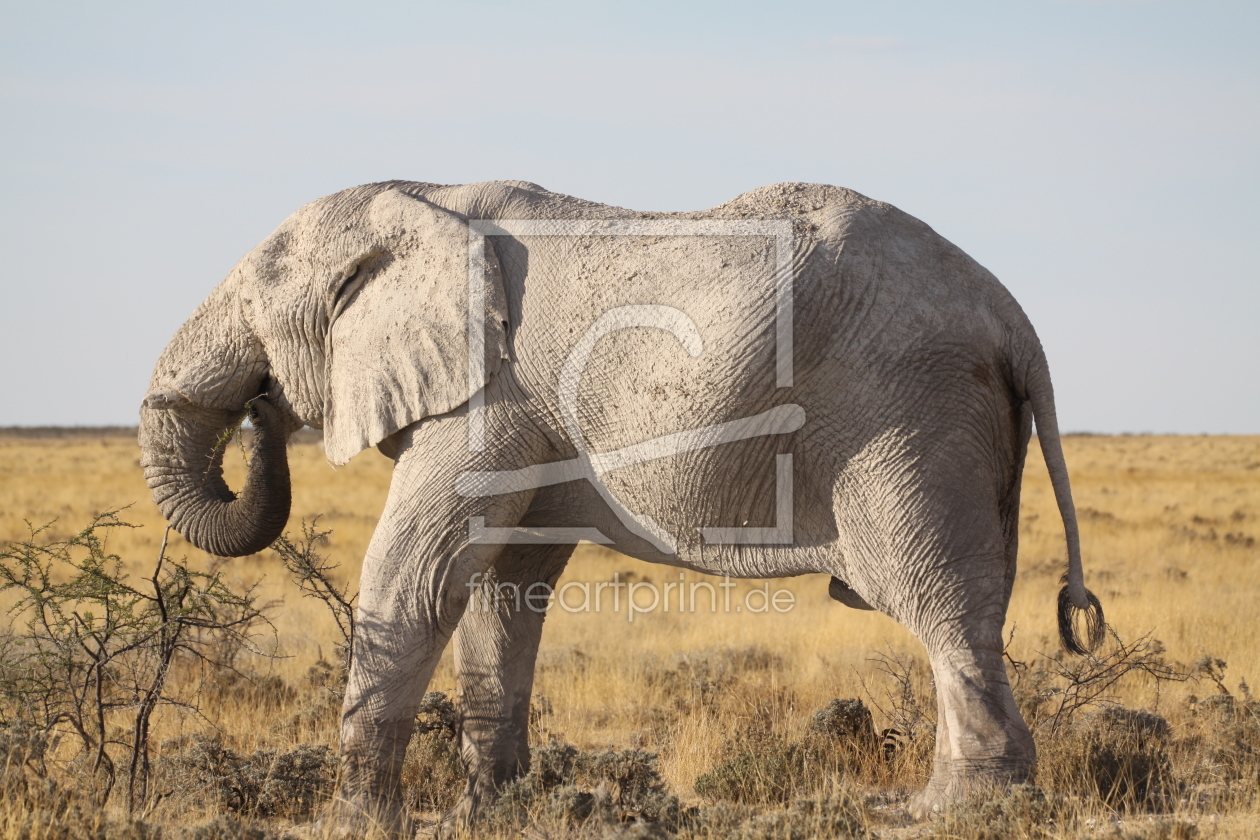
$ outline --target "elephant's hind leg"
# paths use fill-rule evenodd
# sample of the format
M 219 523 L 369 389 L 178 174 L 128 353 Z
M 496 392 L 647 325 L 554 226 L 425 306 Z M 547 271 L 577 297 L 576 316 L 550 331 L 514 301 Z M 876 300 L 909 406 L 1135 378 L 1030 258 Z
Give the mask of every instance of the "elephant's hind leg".
M 963 646 L 931 650 L 930 655 L 938 699 L 937 743 L 932 777 L 926 787 L 912 799 L 909 806 L 912 816 L 920 820 L 941 811 L 949 804 L 984 791 L 1026 781 L 1031 774 L 1035 753 L 1032 737 L 1019 712 L 1010 689 L 999 643 L 996 649 L 988 646 Z
M 457 804 L 443 819 L 444 828 L 468 828 L 482 817 L 502 785 L 529 769 L 528 725 L 535 664 L 548 598 L 574 547 L 570 545 L 509 545 L 502 553 L 467 607 L 454 638 L 458 686 L 458 706 L 461 717 L 461 757 L 468 775 L 466 790 Z
M 945 583 L 962 588 L 964 609 L 959 615 L 936 621 L 932 632 L 919 635 L 929 647 L 938 698 L 938 733 L 933 775 L 927 787 L 911 803 L 911 812 L 920 819 L 981 788 L 1021 782 L 1029 779 L 1035 759 L 1035 745 L 1012 694 L 1004 661 L 1002 631 L 1016 570 L 1020 482 L 1031 422 L 1031 411 L 1026 404 L 1015 419 L 1012 469 L 994 521 L 991 504 L 966 505 L 973 527 L 966 532 L 973 545 L 984 547 L 980 556 L 939 569 L 936 573 Z M 968 521 L 960 509 L 957 521 Z
M 939 555 L 919 573 L 932 581 L 924 586 L 934 596 L 915 605 L 904 616 L 897 616 L 926 646 L 937 692 L 937 742 L 933 772 L 927 787 L 910 802 L 911 815 L 921 819 L 940 811 L 950 803 L 984 791 L 1028 780 L 1035 760 L 1034 742 L 1013 698 L 1004 662 L 1002 631 L 1009 595 L 1004 551 L 997 548 L 980 553 L 953 552 Z
M 934 675 L 938 708 L 936 756 L 930 782 L 910 803 L 911 814 L 920 819 L 978 791 L 1026 781 L 1036 756 L 1031 735 L 1016 705 L 1005 670 L 1002 631 L 1010 594 L 1011 543 L 997 481 L 982 462 L 938 459 L 920 450 L 916 459 L 877 461 L 860 484 L 869 491 L 864 498 L 852 492 L 836 511 L 846 555 L 874 604 L 911 631 L 925 645 Z

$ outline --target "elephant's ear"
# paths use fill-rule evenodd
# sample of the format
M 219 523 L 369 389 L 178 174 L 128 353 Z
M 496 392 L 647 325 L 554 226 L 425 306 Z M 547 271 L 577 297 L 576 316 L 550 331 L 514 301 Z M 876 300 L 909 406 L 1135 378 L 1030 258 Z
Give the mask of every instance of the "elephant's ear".
M 507 352 L 507 309 L 501 272 L 491 246 L 484 240 L 483 255 L 470 253 L 469 227 L 465 218 L 392 188 L 375 197 L 366 211 L 380 247 L 360 264 L 333 301 L 326 357 L 328 383 L 324 419 L 326 455 L 333 464 L 343 464 L 358 453 L 422 418 L 448 412 L 467 402 L 498 369 Z M 484 365 L 470 367 L 470 347 L 484 349 Z M 483 325 L 481 339 L 470 342 L 470 323 Z M 470 314 L 470 289 L 473 306 L 481 298 L 480 312 Z

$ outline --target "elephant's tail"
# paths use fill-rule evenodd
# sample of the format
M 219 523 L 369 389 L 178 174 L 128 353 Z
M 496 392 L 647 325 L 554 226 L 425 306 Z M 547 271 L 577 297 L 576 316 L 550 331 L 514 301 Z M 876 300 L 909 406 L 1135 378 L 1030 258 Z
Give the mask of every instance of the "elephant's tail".
M 1057 615 L 1060 636 L 1065 649 L 1075 654 L 1085 654 L 1098 648 L 1104 640 L 1106 627 L 1101 602 L 1084 584 L 1078 524 L 1058 427 L 1053 391 L 1044 352 L 1037 342 L 1035 355 L 1027 371 L 1026 394 L 1031 403 L 1039 441 L 1064 526 L 1068 556 L 1068 566 L 1058 598 Z M 1079 612 L 1085 613 L 1085 638 L 1083 642 L 1077 633 L 1075 619 Z

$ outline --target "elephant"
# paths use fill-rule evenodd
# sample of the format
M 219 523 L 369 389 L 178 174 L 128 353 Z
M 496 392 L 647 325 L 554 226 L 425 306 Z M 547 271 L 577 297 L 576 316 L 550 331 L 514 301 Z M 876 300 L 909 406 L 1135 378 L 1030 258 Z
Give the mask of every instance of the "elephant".
M 321 820 L 352 833 L 369 818 L 406 830 L 398 775 L 419 704 L 442 651 L 453 639 L 466 789 L 442 825 L 475 825 L 504 784 L 529 768 L 528 710 L 545 610 L 522 609 L 506 591 L 550 592 L 580 540 L 604 543 L 639 559 L 735 579 L 830 574 L 832 598 L 853 608 L 880 610 L 910 630 L 926 648 L 939 699 L 933 775 L 907 807 L 919 819 L 979 790 L 1028 780 L 1036 753 L 1004 668 L 1002 630 L 1015 574 L 1021 477 L 1034 417 L 1065 532 L 1068 562 L 1055 609 L 1063 645 L 1081 655 L 1103 639 L 1102 606 L 1084 584 L 1078 531 L 1045 353 L 1024 311 L 993 275 L 925 224 L 898 209 L 843 188 L 794 182 L 755 189 L 705 212 L 645 213 L 594 203 L 515 181 L 452 186 L 391 180 L 348 189 L 306 204 L 240 261 L 176 333 L 158 360 L 140 411 L 141 468 L 162 513 L 193 545 L 218 556 L 259 553 L 283 533 L 291 506 L 286 441 L 303 424 L 323 429 L 327 458 L 337 466 L 373 445 L 394 462 L 388 498 L 364 558 L 353 657 L 342 713 L 339 793 Z M 238 495 L 223 481 L 221 440 L 248 415 L 256 432 L 247 477 Z

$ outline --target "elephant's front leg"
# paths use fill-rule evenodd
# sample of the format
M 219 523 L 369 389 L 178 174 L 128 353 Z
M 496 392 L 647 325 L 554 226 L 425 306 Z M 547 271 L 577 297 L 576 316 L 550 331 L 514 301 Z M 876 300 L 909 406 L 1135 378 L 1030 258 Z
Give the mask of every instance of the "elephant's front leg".
M 342 714 L 340 775 L 335 803 L 322 821 L 338 835 L 356 837 L 373 828 L 410 837 L 411 828 L 400 788 L 401 769 L 420 702 L 439 659 L 465 607 L 474 570 L 488 568 L 493 558 L 486 558 L 478 546 L 466 547 L 447 562 L 402 564 L 390 561 L 392 549 L 381 546 L 382 540 L 374 537 L 365 562 L 351 667 Z
M 503 546 L 469 542 L 469 516 L 484 516 L 492 522 L 515 525 L 530 502 L 531 493 L 506 494 L 489 498 L 465 499 L 454 492 L 455 477 L 462 468 L 485 468 L 477 459 L 460 454 L 464 427 L 442 419 L 425 422 L 406 441 L 394 472 L 387 504 L 370 543 L 362 571 L 352 661 L 341 721 L 341 770 L 335 802 L 321 821 L 323 829 L 337 836 L 359 836 L 375 828 L 392 835 L 411 830 L 400 788 L 401 767 L 421 700 L 442 652 L 463 615 L 478 576 L 490 570 Z
M 529 769 L 528 725 L 535 664 L 548 598 L 574 547 L 570 545 L 515 545 L 505 547 L 492 569 L 478 580 L 480 585 L 466 609 L 455 636 L 455 656 L 457 672 L 457 705 L 461 718 L 461 755 L 468 777 L 466 789 L 458 803 L 442 820 L 447 829 L 471 827 L 492 804 L 501 786 Z

